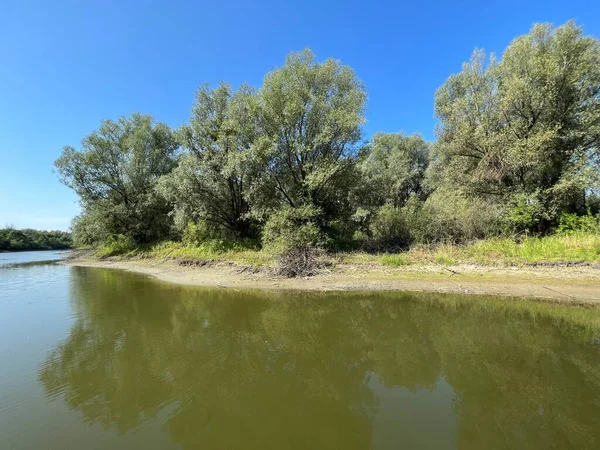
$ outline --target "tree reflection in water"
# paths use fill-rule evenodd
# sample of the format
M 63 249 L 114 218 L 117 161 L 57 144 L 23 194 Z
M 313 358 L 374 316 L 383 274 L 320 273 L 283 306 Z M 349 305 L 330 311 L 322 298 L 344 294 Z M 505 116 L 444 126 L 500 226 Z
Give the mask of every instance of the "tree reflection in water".
M 107 429 L 126 434 L 142 426 L 162 428 L 181 448 L 312 448 L 487 448 L 597 448 L 600 444 L 600 356 L 591 331 L 548 314 L 535 314 L 499 301 L 438 298 L 433 294 L 371 293 L 318 294 L 246 292 L 189 288 L 161 283 L 135 274 L 73 267 L 71 298 L 77 318 L 68 338 L 51 353 L 38 375 L 49 397 L 60 396 L 69 407 L 82 413 L 87 423 L 100 423 Z

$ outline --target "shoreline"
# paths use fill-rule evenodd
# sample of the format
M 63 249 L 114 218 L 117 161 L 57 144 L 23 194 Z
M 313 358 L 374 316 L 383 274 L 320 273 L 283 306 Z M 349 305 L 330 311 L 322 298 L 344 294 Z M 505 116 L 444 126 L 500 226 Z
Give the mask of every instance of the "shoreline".
M 182 285 L 242 289 L 288 290 L 309 291 L 392 291 L 425 292 L 520 297 L 533 300 L 548 300 L 559 303 L 600 307 L 600 270 L 593 267 L 499 267 L 462 264 L 453 266 L 425 265 L 392 268 L 370 264 L 341 264 L 328 273 L 307 278 L 285 278 L 272 276 L 267 270 L 260 270 L 226 261 L 199 262 L 196 266 L 178 260 L 136 259 L 91 259 L 85 256 L 76 256 L 60 262 L 65 265 L 123 270 L 151 276 L 159 280 Z

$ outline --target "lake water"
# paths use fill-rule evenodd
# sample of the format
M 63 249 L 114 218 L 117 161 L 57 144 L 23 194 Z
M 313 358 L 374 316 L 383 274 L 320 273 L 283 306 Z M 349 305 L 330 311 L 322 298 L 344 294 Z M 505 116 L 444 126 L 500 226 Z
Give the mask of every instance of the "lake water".
M 568 309 L 496 299 L 393 293 L 347 293 L 339 294 L 267 293 L 181 287 L 125 272 L 47 264 L 14 265 L 27 260 L 43 260 L 52 253 L 42 252 L 30 256 L 2 254 L 6 262 L 0 265 L 0 448 L 35 449 L 402 449 L 600 449 L 600 341 L 598 312 L 577 310 L 571 321 Z

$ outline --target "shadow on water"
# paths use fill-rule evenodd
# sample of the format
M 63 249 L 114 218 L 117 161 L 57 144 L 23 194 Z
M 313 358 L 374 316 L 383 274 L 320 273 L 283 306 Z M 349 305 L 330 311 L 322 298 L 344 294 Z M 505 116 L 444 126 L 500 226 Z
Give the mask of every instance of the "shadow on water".
M 281 294 L 198 289 L 165 284 L 134 274 L 87 268 L 72 268 L 71 298 L 78 315 L 67 339 L 55 348 L 40 369 L 39 378 L 49 398 L 60 397 L 71 408 L 80 412 L 88 423 L 102 424 L 106 428 L 123 434 L 144 426 L 157 426 L 182 448 L 311 448 L 459 448 L 463 449 L 526 448 L 599 448 L 600 442 L 600 358 L 598 340 L 599 312 L 542 305 L 530 305 L 494 299 L 391 293 Z

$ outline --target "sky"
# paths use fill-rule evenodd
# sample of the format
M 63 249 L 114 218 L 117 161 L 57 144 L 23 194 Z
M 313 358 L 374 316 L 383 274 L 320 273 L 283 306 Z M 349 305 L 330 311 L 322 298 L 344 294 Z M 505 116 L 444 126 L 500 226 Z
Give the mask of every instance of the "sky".
M 436 89 L 469 58 L 475 47 L 501 54 L 514 37 L 528 32 L 534 22 L 561 24 L 573 18 L 589 34 L 600 38 L 600 0 L 494 1 L 326 1 L 183 1 L 93 0 L 63 1 L 0 0 L 0 227 L 10 224 L 18 228 L 68 229 L 71 220 L 79 211 L 76 195 L 58 181 L 52 165 L 66 144 L 78 147 L 83 137 L 95 130 L 103 119 L 115 119 L 136 112 L 148 113 L 175 128 L 188 120 L 196 89 L 206 82 L 214 85 L 223 80 L 236 86 L 244 82 L 259 87 L 265 74 L 282 65 L 288 52 L 311 48 L 319 60 L 333 57 L 352 67 L 368 89 L 365 138 L 378 131 L 418 133 L 433 141 L 435 122 L 433 103 Z

